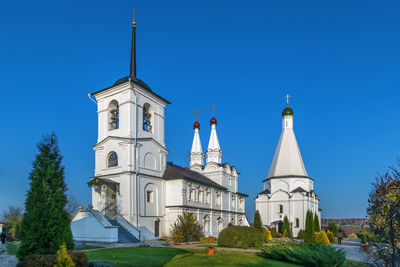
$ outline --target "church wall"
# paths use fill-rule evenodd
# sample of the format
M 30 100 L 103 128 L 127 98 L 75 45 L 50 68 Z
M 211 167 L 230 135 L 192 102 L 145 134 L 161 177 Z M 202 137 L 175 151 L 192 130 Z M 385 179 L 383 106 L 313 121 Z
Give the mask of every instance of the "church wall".
M 184 189 L 183 180 L 171 180 L 165 182 L 166 188 L 166 206 L 173 206 L 184 205 L 186 201 L 186 189 Z

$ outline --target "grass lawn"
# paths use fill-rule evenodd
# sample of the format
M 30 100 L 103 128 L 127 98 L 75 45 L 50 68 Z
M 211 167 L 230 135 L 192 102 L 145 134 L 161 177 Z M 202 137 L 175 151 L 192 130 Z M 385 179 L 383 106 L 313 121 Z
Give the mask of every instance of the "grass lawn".
M 101 260 L 114 262 L 117 267 L 134 266 L 190 266 L 265 266 L 294 267 L 299 265 L 292 264 L 271 260 L 265 259 L 253 253 L 248 253 L 221 251 L 216 250 L 216 256 L 207 256 L 204 250 L 185 250 L 172 248 L 131 247 L 133 248 L 114 248 L 88 252 L 84 253 L 87 255 L 89 260 Z

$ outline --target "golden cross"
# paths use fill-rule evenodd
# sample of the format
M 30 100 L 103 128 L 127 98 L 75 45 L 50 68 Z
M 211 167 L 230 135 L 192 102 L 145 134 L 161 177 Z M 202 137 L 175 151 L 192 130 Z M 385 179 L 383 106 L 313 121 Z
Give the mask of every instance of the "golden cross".
M 215 109 L 216 107 L 213 103 L 212 108 L 213 112 L 213 116 L 214 118 Z
M 287 101 L 287 106 L 289 106 L 289 100 L 290 96 L 288 93 L 285 97 Z
M 133 9 L 133 21 L 135 21 L 135 15 L 136 11 L 137 10 Z
M 198 114 L 199 110 L 197 108 L 195 111 L 196 117 L 196 121 L 198 121 Z

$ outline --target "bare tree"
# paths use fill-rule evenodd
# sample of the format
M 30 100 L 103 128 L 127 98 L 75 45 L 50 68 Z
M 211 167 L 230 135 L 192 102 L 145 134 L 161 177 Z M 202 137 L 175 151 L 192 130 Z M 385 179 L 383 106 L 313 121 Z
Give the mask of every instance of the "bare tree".
M 66 203 L 65 209 L 68 213 L 70 216 L 74 216 L 76 212 L 77 211 L 79 206 L 77 200 L 73 197 L 71 193 L 70 193 L 67 200 L 67 205 Z
M 13 239 L 17 239 L 21 225 L 21 223 L 23 216 L 23 209 L 20 207 L 16 207 L 9 205 L 8 210 L 3 212 L 3 216 L 4 222 L 9 228 L 10 229 L 10 233 Z

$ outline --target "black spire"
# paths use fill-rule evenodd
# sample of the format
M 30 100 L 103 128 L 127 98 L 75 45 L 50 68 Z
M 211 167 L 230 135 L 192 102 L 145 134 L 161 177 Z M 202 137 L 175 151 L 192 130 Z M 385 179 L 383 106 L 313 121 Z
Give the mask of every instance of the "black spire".
M 134 18 L 132 24 L 132 37 L 131 52 L 130 71 L 130 77 L 136 78 L 136 39 L 136 29 L 135 14 L 135 10 L 134 12 Z

